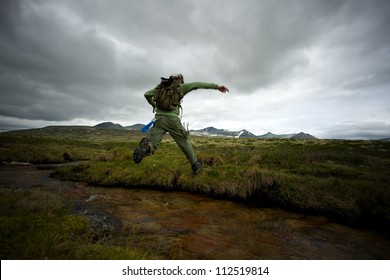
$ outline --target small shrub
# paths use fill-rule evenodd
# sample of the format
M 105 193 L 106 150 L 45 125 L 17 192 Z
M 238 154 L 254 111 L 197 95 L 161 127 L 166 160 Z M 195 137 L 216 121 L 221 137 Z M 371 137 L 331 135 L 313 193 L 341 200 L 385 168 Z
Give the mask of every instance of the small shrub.
M 208 166 L 219 166 L 224 164 L 224 159 L 223 161 L 222 157 L 217 154 L 212 155 L 208 154 L 200 154 L 198 157 L 199 160 L 203 161 L 204 164 Z

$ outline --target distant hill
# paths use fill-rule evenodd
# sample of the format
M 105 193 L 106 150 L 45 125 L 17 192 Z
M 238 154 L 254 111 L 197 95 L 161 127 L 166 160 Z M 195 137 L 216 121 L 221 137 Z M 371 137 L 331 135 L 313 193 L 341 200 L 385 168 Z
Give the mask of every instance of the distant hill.
M 224 129 L 219 129 L 212 127 L 208 127 L 203 129 L 197 130 L 191 130 L 192 135 L 201 136 L 216 136 L 225 137 L 244 138 L 254 138 L 257 136 L 246 130 L 235 131 L 231 131 Z
M 267 133 L 256 137 L 259 137 L 257 138 L 269 139 L 273 138 L 274 140 L 275 138 L 280 139 L 291 138 L 295 135 L 298 135 L 296 134 L 274 134 L 270 132 Z
M 139 130 L 146 125 L 144 124 L 136 124 L 129 126 L 125 126 L 125 127 L 119 124 L 110 122 L 102 122 L 104 123 L 100 123 L 94 126 L 96 128 L 101 128 L 114 129 L 118 129 L 135 130 Z
M 292 135 L 290 138 L 293 139 L 317 139 L 317 138 L 309 134 L 302 132 L 300 132 L 300 133 Z
M 105 122 L 98 124 L 93 127 L 100 128 L 117 129 L 125 129 L 122 125 L 118 124 L 115 124 L 111 122 Z
M 226 129 L 220 129 L 213 127 L 207 127 L 207 128 L 196 130 L 190 130 L 191 134 L 195 136 L 218 137 L 244 138 L 261 138 L 266 139 L 270 138 L 283 139 L 315 139 L 317 138 L 309 134 L 303 132 L 290 134 L 274 134 L 270 132 L 263 135 L 258 136 L 245 129 L 236 131 L 230 131 Z M 135 130 L 139 131 L 146 124 L 140 124 L 140 123 L 129 126 L 124 127 L 119 124 L 115 124 L 111 122 L 104 122 L 94 126 L 98 128 L 120 129 Z
M 257 138 L 270 139 L 268 138 L 285 139 L 289 138 L 292 139 L 315 139 L 317 138 L 309 134 L 303 132 L 290 134 L 283 134 L 279 135 L 269 132 L 263 135 L 257 136 L 249 131 L 245 130 L 235 131 L 231 131 L 224 129 L 219 129 L 212 127 L 208 127 L 203 129 L 197 130 L 191 130 L 192 135 L 201 136 L 208 136 L 213 137 L 217 136 L 222 137 L 245 138 Z
M 115 133 L 121 134 L 121 130 L 131 130 L 139 132 L 141 128 L 146 125 L 139 123 L 125 127 L 117 123 L 109 122 L 104 122 L 93 126 L 76 125 L 74 126 L 49 126 L 42 128 L 36 128 L 13 130 L 8 130 L 0 131 L 0 133 L 6 133 L 16 131 L 23 133 L 43 134 L 48 133 L 52 135 L 58 135 L 66 131 L 73 132 L 78 131 L 81 133 L 87 132 L 88 133 L 95 131 L 94 129 L 104 128 L 103 129 L 115 130 Z M 226 129 L 220 129 L 213 127 L 207 127 L 207 128 L 196 130 L 190 130 L 191 134 L 195 136 L 216 137 L 246 138 L 275 139 L 317 139 L 316 137 L 307 133 L 303 132 L 287 134 L 275 134 L 271 132 L 268 132 L 262 135 L 256 135 L 247 130 L 230 131 Z M 390 141 L 390 137 L 386 138 L 376 139 L 368 139 L 375 141 Z
M 145 126 L 145 124 L 143 124 L 137 123 L 139 124 L 135 124 L 130 126 L 126 126 L 125 129 L 132 130 L 139 130 Z

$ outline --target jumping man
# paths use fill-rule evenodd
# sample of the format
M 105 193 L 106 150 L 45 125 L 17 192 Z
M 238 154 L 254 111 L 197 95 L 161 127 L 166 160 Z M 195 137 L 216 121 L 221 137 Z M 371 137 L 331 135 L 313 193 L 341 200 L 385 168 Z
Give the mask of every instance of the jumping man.
M 159 89 L 159 86 L 146 92 L 144 95 L 146 99 L 156 113 L 155 116 L 155 123 L 148 133 L 147 137 L 142 139 L 139 145 L 135 150 L 133 154 L 133 159 L 135 163 L 139 164 L 144 157 L 153 154 L 158 148 L 166 132 L 168 132 L 183 152 L 191 165 L 192 171 L 196 174 L 201 170 L 203 163 L 197 159 L 192 146 L 188 138 L 190 133 L 182 126 L 180 119 L 180 102 L 173 102 L 173 105 L 168 109 L 159 104 L 156 94 Z M 185 83 L 182 73 L 181 74 L 173 75 L 168 79 L 162 78 L 164 83 L 171 84 L 177 84 L 177 91 L 180 99 L 191 91 L 198 89 L 214 89 L 224 93 L 229 91 L 226 86 L 212 83 L 199 82 Z

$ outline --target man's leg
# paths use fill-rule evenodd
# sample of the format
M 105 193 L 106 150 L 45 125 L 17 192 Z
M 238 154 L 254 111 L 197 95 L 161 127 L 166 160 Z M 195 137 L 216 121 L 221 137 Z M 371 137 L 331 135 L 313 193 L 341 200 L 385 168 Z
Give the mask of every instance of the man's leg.
M 162 139 L 166 132 L 166 131 L 161 128 L 161 122 L 158 120 L 156 120 L 153 126 L 147 136 L 141 140 L 139 145 L 135 150 L 133 154 L 133 158 L 134 162 L 138 164 L 142 161 L 143 157 L 148 156 L 154 153 L 154 152 L 158 147 Z
M 167 131 L 165 128 L 165 125 L 164 116 L 157 118 L 153 126 L 146 137 L 149 139 L 149 143 L 151 150 L 152 155 L 158 148 L 163 138 Z
M 189 140 L 189 133 L 182 125 L 177 117 L 168 117 L 167 119 L 168 123 L 169 133 L 185 155 L 191 165 L 192 171 L 197 174 L 201 169 L 203 165 L 202 162 L 197 160 L 193 147 Z
M 151 150 L 149 146 L 149 140 L 146 138 L 142 138 L 139 144 L 139 145 L 135 150 L 133 154 L 133 161 L 138 164 L 139 163 L 140 163 L 145 156 L 150 155 L 150 152 Z
M 191 143 L 190 143 L 188 138 L 189 136 L 189 132 L 184 128 L 180 122 L 179 118 L 175 117 L 167 117 L 167 129 L 169 133 L 185 155 L 191 165 L 195 164 L 197 161 L 197 159 Z

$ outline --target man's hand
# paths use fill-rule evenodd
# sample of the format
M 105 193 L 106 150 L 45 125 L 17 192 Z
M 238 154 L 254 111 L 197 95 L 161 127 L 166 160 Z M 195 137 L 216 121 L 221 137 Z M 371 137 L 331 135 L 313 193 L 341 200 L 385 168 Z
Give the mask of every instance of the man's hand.
M 217 89 L 221 92 L 226 93 L 224 92 L 229 92 L 229 90 L 226 86 L 222 85 L 219 85 Z

